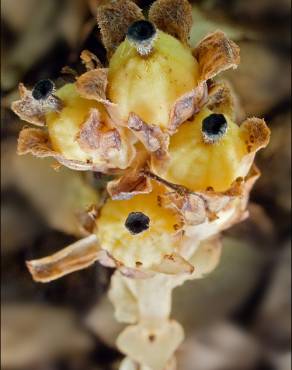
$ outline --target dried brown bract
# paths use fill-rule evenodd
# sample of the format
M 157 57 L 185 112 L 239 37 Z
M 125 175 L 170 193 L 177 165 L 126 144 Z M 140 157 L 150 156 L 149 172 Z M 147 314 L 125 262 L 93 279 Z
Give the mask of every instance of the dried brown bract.
M 190 32 L 192 25 L 192 8 L 187 0 L 158 0 L 154 2 L 149 11 L 149 19 L 161 30 L 179 39 L 184 43 L 187 44 L 189 39 Z
M 228 83 L 224 81 L 225 82 L 211 82 L 211 86 L 209 86 L 208 93 L 209 95 L 207 105 L 208 109 L 215 113 L 221 113 L 225 114 L 233 120 L 237 119 L 236 118 L 236 97 Z
M 81 96 L 87 99 L 91 99 L 95 100 L 99 102 L 105 102 L 106 100 L 107 75 L 107 69 L 103 68 L 99 68 L 97 69 L 93 69 L 83 74 L 77 79 L 76 83 L 76 87 Z
M 197 59 L 199 63 L 201 71 L 200 80 L 207 80 L 214 77 L 219 73 L 226 70 L 230 68 L 237 68 L 240 62 L 239 48 L 232 40 L 228 39 L 224 33 L 220 31 L 218 31 L 206 36 L 196 47 L 194 50 L 194 55 Z
M 113 53 L 114 51 L 123 40 L 125 37 L 128 28 L 133 22 L 144 18 L 141 10 L 136 4 L 131 1 L 127 0 L 119 0 L 112 3 L 107 4 L 101 6 L 97 8 L 97 21 L 102 37 L 102 41 L 104 45 L 107 50 L 109 58 Z
M 96 237 L 91 234 L 89 237 L 82 239 L 69 247 L 62 250 L 48 257 L 37 260 L 28 261 L 27 266 L 35 281 L 44 282 L 48 282 L 56 279 L 66 274 L 88 267 L 99 258 L 100 249 L 98 245 Z
M 265 122 L 263 119 L 261 119 L 253 117 L 246 120 L 241 124 L 241 128 L 243 129 L 246 134 L 246 140 L 248 147 L 248 151 L 251 152 L 255 152 L 255 151 L 260 149 L 266 147 L 269 141 L 270 135 L 270 131 Z

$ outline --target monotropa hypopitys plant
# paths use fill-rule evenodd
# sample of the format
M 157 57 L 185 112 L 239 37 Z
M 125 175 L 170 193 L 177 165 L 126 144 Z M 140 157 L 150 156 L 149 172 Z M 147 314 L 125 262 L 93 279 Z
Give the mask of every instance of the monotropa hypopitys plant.
M 26 262 L 35 281 L 47 282 L 88 266 L 96 261 L 115 269 L 109 295 L 115 307 L 117 320 L 131 324 L 118 336 L 117 345 L 127 356 L 120 369 L 147 369 L 158 370 L 175 369 L 174 352 L 183 339 L 183 329 L 178 323 L 169 319 L 171 306 L 171 290 L 189 279 L 200 278 L 215 267 L 220 257 L 220 232 L 247 217 L 247 204 L 250 191 L 259 174 L 254 162 L 255 153 L 268 144 L 270 132 L 263 119 L 252 117 L 239 124 L 235 121 L 234 98 L 228 85 L 215 79 L 219 73 L 230 68 L 236 68 L 240 62 L 239 47 L 220 30 L 205 36 L 193 50 L 187 45 L 192 24 L 191 5 L 185 0 L 156 0 L 150 8 L 147 20 L 136 3 L 127 0 L 109 2 L 97 8 L 97 21 L 108 58 L 108 65 L 103 67 L 96 56 L 85 50 L 80 57 L 87 70 L 72 81 L 57 89 L 50 79 L 38 81 L 32 89 L 19 84 L 20 99 L 12 104 L 13 111 L 22 119 L 39 127 L 35 128 L 26 127 L 19 133 L 18 154 L 30 153 L 38 157 L 52 157 L 61 165 L 80 171 L 91 171 L 110 175 L 102 200 L 87 212 L 92 221 L 86 237 L 51 256 Z

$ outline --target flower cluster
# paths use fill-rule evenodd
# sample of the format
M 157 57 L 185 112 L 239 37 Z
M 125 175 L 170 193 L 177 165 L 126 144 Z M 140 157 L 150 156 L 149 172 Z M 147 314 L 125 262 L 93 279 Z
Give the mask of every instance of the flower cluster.
M 97 260 L 106 265 L 118 267 L 125 276 L 138 277 L 152 276 L 156 272 L 171 274 L 184 273 L 193 274 L 195 266 L 189 262 L 192 252 L 190 240 L 200 241 L 211 237 L 246 216 L 246 205 L 248 194 L 259 173 L 253 163 L 256 151 L 268 144 L 270 132 L 263 119 L 249 118 L 240 124 L 236 124 L 232 93 L 227 85 L 214 79 L 217 74 L 229 68 L 236 68 L 239 63 L 239 47 L 220 30 L 208 35 L 192 50 L 187 44 L 192 23 L 191 8 L 187 1 L 156 0 L 150 8 L 147 21 L 137 5 L 129 0 L 113 2 L 98 8 L 97 21 L 108 56 L 108 68 L 102 67 L 96 57 L 86 50 L 81 56 L 87 71 L 57 90 L 51 80 L 41 80 L 30 90 L 20 83 L 19 90 L 21 99 L 12 104 L 13 111 L 22 119 L 39 127 L 22 129 L 18 143 L 18 154 L 30 153 L 39 157 L 54 157 L 60 164 L 76 170 L 101 172 L 115 176 L 107 185 L 108 196 L 97 213 L 95 224 L 81 254 L 79 242 L 64 254 L 60 253 L 47 259 L 29 262 L 29 267 L 36 280 L 47 281 L 85 266 Z

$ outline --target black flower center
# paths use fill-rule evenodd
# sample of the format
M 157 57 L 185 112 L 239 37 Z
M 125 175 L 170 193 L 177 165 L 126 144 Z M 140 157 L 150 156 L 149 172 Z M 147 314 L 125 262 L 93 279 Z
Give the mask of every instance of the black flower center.
M 129 230 L 131 234 L 137 234 L 142 232 L 148 229 L 149 227 L 150 220 L 148 216 L 141 212 L 130 212 L 128 216 L 125 223 L 125 227 Z
M 40 80 L 40 81 L 36 83 L 32 91 L 32 95 L 34 99 L 39 100 L 44 100 L 48 98 L 52 93 L 54 89 L 54 84 L 51 80 L 47 79 L 43 79 L 45 80 Z
M 145 41 L 150 40 L 155 36 L 156 32 L 155 26 L 150 22 L 145 20 L 140 20 L 131 24 L 127 32 L 127 37 L 132 41 L 137 43 Z
M 226 133 L 227 129 L 227 123 L 226 119 L 223 114 L 219 114 L 213 113 L 208 116 L 203 120 L 202 125 L 202 129 L 203 137 L 206 142 L 211 143 L 215 142 L 218 140 Z

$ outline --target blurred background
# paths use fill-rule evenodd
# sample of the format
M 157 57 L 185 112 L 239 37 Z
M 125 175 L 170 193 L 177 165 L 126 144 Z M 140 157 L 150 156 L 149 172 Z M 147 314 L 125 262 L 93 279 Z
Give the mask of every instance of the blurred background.
M 117 370 L 121 357 L 114 345 L 115 337 L 122 327 L 114 321 L 112 308 L 106 297 L 111 272 L 98 264 L 49 284 L 34 283 L 25 266 L 25 260 L 45 256 L 69 244 L 80 236 L 75 213 L 97 199 L 100 180 L 89 174 L 79 173 L 63 168 L 58 172 L 52 170 L 52 161 L 37 159 L 30 156 L 18 157 L 15 152 L 18 132 L 24 124 L 9 110 L 10 103 L 17 97 L 17 85 L 20 80 L 30 87 L 41 78 L 50 78 L 60 81 L 61 70 L 65 65 L 82 71 L 78 56 L 83 49 L 88 49 L 105 62 L 105 55 L 95 21 L 95 13 L 98 0 L 1 0 L 1 196 L 1 262 L 2 268 L 1 297 L 1 370 Z M 272 131 L 271 141 L 268 148 L 258 154 L 257 163 L 263 174 L 251 194 L 249 219 L 224 233 L 223 239 L 224 247 L 220 265 L 207 278 L 190 282 L 175 290 L 173 316 L 183 323 L 188 338 L 178 352 L 179 370 L 291 370 L 291 218 L 291 115 L 290 106 L 291 82 L 290 0 L 200 0 L 193 2 L 193 25 L 190 43 L 194 46 L 208 32 L 220 29 L 239 44 L 241 49 L 241 63 L 238 69 L 223 75 L 232 85 L 239 98 L 240 108 L 238 116 L 242 120 L 246 115 L 264 117 Z M 152 1 L 137 1 L 145 10 Z

